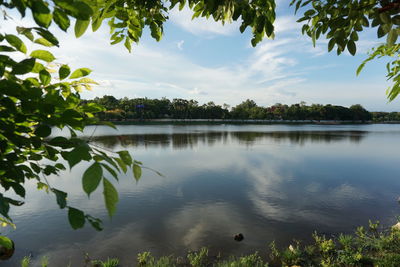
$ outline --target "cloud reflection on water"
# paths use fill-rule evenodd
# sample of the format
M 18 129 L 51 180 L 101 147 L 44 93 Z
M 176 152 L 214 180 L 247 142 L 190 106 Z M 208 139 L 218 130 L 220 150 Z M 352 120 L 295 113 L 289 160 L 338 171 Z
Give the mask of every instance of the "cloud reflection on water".
M 105 219 L 106 229 L 99 233 L 89 228 L 73 232 L 67 225 L 65 212 L 58 210 L 54 200 L 37 192 L 33 185 L 29 186 L 27 203 L 15 216 L 20 228 L 9 235 L 18 243 L 17 256 L 22 256 L 32 250 L 36 256 L 46 254 L 58 265 L 66 263 L 69 257 L 80 260 L 85 250 L 94 257 L 119 256 L 124 264 L 132 264 L 137 252 L 149 250 L 156 255 L 175 253 L 183 254 L 186 249 L 196 249 L 202 246 L 209 246 L 226 254 L 231 253 L 241 254 L 255 249 L 264 250 L 267 243 L 275 239 L 282 243 L 289 242 L 293 238 L 307 238 L 313 230 L 332 233 L 339 231 L 350 231 L 353 227 L 374 217 L 381 217 L 385 222 L 396 210 L 396 203 L 391 200 L 400 189 L 400 183 L 396 178 L 400 169 L 389 156 L 400 148 L 393 142 L 399 135 L 386 136 L 372 135 L 363 131 L 350 130 L 332 131 L 298 131 L 294 128 L 289 131 L 258 132 L 254 131 L 194 131 L 176 133 L 140 134 L 96 137 L 94 141 L 99 145 L 116 150 L 123 148 L 129 149 L 136 158 L 164 173 L 167 177 L 159 177 L 148 171 L 136 186 L 130 177 L 122 177 L 116 185 L 121 195 L 117 214 L 111 222 L 107 219 L 100 189 L 88 201 L 81 188 L 80 175 L 85 166 L 80 166 L 50 180 L 57 188 L 69 191 L 69 202 Z M 233 234 L 243 232 L 245 240 L 239 243 L 233 242 Z M 379 153 L 386 161 L 376 160 L 372 153 Z

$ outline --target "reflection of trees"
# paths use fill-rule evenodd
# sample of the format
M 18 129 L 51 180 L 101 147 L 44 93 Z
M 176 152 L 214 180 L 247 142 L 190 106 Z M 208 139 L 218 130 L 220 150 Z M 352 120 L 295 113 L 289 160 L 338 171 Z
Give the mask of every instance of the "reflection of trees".
M 323 131 L 287 131 L 283 132 L 212 132 L 190 133 L 164 134 L 151 134 L 131 135 L 109 136 L 101 136 L 93 138 L 93 141 L 100 144 L 105 147 L 112 148 L 118 145 L 125 147 L 129 146 L 138 147 L 158 147 L 162 148 L 171 147 L 175 149 L 192 148 L 199 144 L 203 144 L 208 146 L 212 146 L 217 143 L 221 143 L 226 144 L 229 139 L 238 142 L 253 145 L 265 141 L 270 141 L 278 143 L 288 141 L 294 144 L 304 145 L 308 142 L 313 143 L 325 143 L 349 141 L 355 143 L 360 142 L 365 135 L 365 132 L 359 131 L 331 131 L 327 132 Z
M 288 131 L 282 132 L 276 131 L 278 132 L 232 132 L 231 135 L 238 140 L 247 144 L 255 144 L 258 142 L 267 141 L 272 141 L 277 143 L 282 142 L 288 141 L 294 144 L 298 144 L 303 145 L 308 142 L 313 143 L 325 143 L 345 141 L 347 140 L 351 142 L 357 143 L 361 141 L 364 136 L 365 132 L 359 131 L 331 131 L 327 132 L 323 131 Z
M 100 144 L 105 147 L 112 148 L 118 145 L 125 147 L 131 146 L 135 147 L 139 146 L 150 147 L 168 147 L 170 143 L 170 135 L 150 134 L 146 134 L 144 135 L 129 135 L 107 136 L 100 136 L 91 138 L 93 141 Z

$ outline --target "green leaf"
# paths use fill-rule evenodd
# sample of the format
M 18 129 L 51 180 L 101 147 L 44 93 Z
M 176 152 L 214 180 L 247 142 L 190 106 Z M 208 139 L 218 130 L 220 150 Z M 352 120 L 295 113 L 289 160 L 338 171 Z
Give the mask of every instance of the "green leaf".
M 133 172 L 135 180 L 138 181 L 140 180 L 142 173 L 142 169 L 138 164 L 134 164 L 133 167 Z
M 336 43 L 334 38 L 333 38 L 329 41 L 328 46 L 328 52 L 330 52 L 334 47 L 335 43 Z
M 356 31 L 353 31 L 350 36 L 351 40 L 356 41 L 360 40 L 359 39 L 358 35 Z
M 0 236 L 0 246 L 1 246 L 9 250 L 13 249 L 14 245 L 13 241 L 7 237 L 5 236 Z
M 76 70 L 71 74 L 72 75 L 68 78 L 73 79 L 74 79 L 82 77 L 89 75 L 92 71 L 90 69 L 86 68 L 81 68 Z
M 23 60 L 15 65 L 12 70 L 12 73 L 17 75 L 24 74 L 31 72 L 35 64 L 35 58 L 31 58 Z
M 365 66 L 365 62 L 364 62 L 357 68 L 356 73 L 357 77 L 358 76 L 364 67 Z
M 261 16 L 260 16 L 256 18 L 255 27 L 255 31 L 261 34 L 263 33 L 265 24 L 265 17 Z
M 257 40 L 254 38 L 252 38 L 251 41 L 251 45 L 254 47 L 256 47 L 257 43 Z
M 118 179 L 118 175 L 116 171 L 112 168 L 106 164 L 102 163 L 99 163 L 116 179 L 117 181 Z
M 128 151 L 119 151 L 118 154 L 124 163 L 129 166 L 132 164 L 132 159 Z
M 114 129 L 117 129 L 115 125 L 111 122 L 107 121 L 101 121 L 97 123 L 100 125 L 104 125 L 110 127 Z
M 46 137 L 50 135 L 51 133 L 51 128 L 49 126 L 45 125 L 41 124 L 43 125 L 40 125 L 36 128 L 35 133 L 37 136 L 42 137 Z
M 89 222 L 92 226 L 94 228 L 98 231 L 99 231 L 103 230 L 102 225 L 102 221 L 100 219 L 92 217 L 93 216 L 87 215 L 86 217 Z
M 55 60 L 55 58 L 53 54 L 45 50 L 35 50 L 29 55 L 34 58 L 40 59 L 47 62 L 51 62 Z
M 3 197 L 3 194 L 0 193 L 0 215 L 1 213 L 4 217 L 9 218 L 8 213 L 10 208 L 9 203 L 6 198 Z
M 52 189 L 53 192 L 56 196 L 57 204 L 59 205 L 60 209 L 64 209 L 66 207 L 67 203 L 67 193 L 64 192 L 56 189 Z
M 400 15 L 395 15 L 397 16 L 392 17 L 392 22 L 397 25 L 400 25 Z
M 386 34 L 383 29 L 382 25 L 381 24 L 378 28 L 377 33 L 377 37 L 380 38 L 384 36 Z
M 98 17 L 99 18 L 93 19 L 92 20 L 92 31 L 94 32 L 98 30 L 102 23 L 103 19 Z
M 128 36 L 127 36 L 125 40 L 124 45 L 131 54 L 132 47 L 131 45 L 132 41 Z
M 179 6 L 179 11 L 181 11 L 184 7 L 186 3 L 186 0 L 181 0 Z
M 103 193 L 104 195 L 105 203 L 109 216 L 112 217 L 116 210 L 116 204 L 117 204 L 119 200 L 118 197 L 118 193 L 115 188 L 108 180 L 104 178 L 103 181 L 103 185 L 104 189 Z
M 79 147 L 75 147 L 72 151 L 67 154 L 65 158 L 66 158 L 69 164 L 70 168 L 72 168 L 81 161 L 84 160 L 90 160 L 91 158 L 91 156 L 89 152 L 89 147 L 87 146 L 77 146 Z
M 82 1 L 76 1 L 78 0 L 73 1 L 67 0 L 57 0 L 56 2 L 57 6 L 68 11 L 68 14 L 77 19 L 86 20 L 90 18 L 93 13 L 93 11 L 89 5 Z
M 400 88 L 398 83 L 396 81 L 392 88 L 389 87 L 387 91 L 387 97 L 389 100 L 389 102 L 393 101 L 400 93 Z M 397 78 L 400 76 L 395 77 Z
M 51 76 L 49 72 L 47 70 L 43 69 L 44 70 L 39 71 L 39 78 L 41 83 L 45 86 L 49 84 L 51 80 Z
M 78 81 L 79 83 L 94 84 L 98 85 L 98 83 L 92 79 L 90 78 L 85 77 L 87 78 L 82 78 L 79 80 Z
M 53 146 L 57 146 L 63 148 L 71 148 L 72 146 L 71 142 L 70 140 L 66 138 L 61 136 L 58 136 L 48 141 L 49 144 Z
M 16 48 L 19 51 L 25 53 L 27 52 L 27 49 L 25 45 L 21 39 L 14 35 L 10 34 L 6 34 L 5 37 L 5 38 L 9 44 Z
M 62 170 L 66 170 L 65 166 L 64 165 L 60 163 L 56 163 L 55 166 L 56 168 Z
M 304 14 L 305 17 L 309 17 L 315 14 L 317 12 L 315 10 L 311 9 L 309 10 L 307 10 Z
M 82 105 L 82 109 L 84 112 L 95 113 L 103 111 L 105 111 L 105 108 L 102 106 L 95 103 L 87 103 L 89 104 Z
M 387 37 L 387 45 L 390 47 L 394 45 L 398 37 L 398 35 L 396 29 L 391 29 Z
M 24 198 L 26 193 L 25 189 L 21 184 L 17 183 L 11 183 L 11 186 L 15 192 L 15 193 Z
M 67 78 L 71 71 L 70 70 L 69 66 L 67 65 L 63 65 L 59 68 L 59 72 L 58 70 L 60 80 L 62 80 L 66 78 Z
M 78 229 L 83 227 L 85 223 L 85 218 L 84 213 L 80 210 L 70 207 L 69 206 L 68 212 L 68 216 L 69 222 L 73 229 Z
M 32 70 L 30 71 L 33 73 L 38 73 L 42 70 L 46 70 L 45 69 L 44 65 L 38 62 L 35 62 L 35 64 Z M 40 84 L 36 85 L 39 86 L 40 86 Z
M 42 190 L 42 189 L 46 191 L 46 193 L 49 193 L 49 188 L 47 184 L 40 182 L 37 183 L 37 188 L 38 190 Z
M 51 47 L 55 45 L 53 44 L 44 38 L 38 38 L 33 42 L 47 47 Z
M 160 27 L 153 21 L 154 22 L 150 23 L 151 36 L 158 41 L 160 41 L 162 36 L 162 28 Z
M 120 42 L 124 39 L 124 36 L 122 35 L 114 37 L 112 37 L 110 38 L 114 41 L 111 42 L 111 46 L 112 45 L 116 44 Z
M 353 40 L 349 40 L 347 44 L 347 48 L 350 53 L 350 54 L 354 56 L 356 52 L 356 46 L 354 41 Z
M 34 1 L 33 2 L 32 9 L 32 14 L 35 21 L 38 25 L 42 27 L 47 28 L 50 26 L 52 19 L 52 15 L 50 12 L 50 10 L 45 3 L 41 0 L 36 0 Z
M 47 70 L 43 69 L 44 70 L 40 70 L 39 74 L 39 78 L 42 84 L 46 86 L 47 85 L 49 84 L 51 80 L 51 76 L 49 72 Z
M 243 22 L 239 28 L 240 32 L 243 33 L 248 25 L 244 23 Z
M 37 33 L 49 42 L 54 45 L 57 46 L 59 45 L 59 42 L 57 38 L 49 31 L 45 29 L 36 27 L 33 29 L 35 29 Z
M 84 34 L 88 27 L 90 23 L 90 20 L 81 20 L 77 19 L 75 25 L 74 29 L 75 33 L 75 36 L 78 38 Z
M 4 45 L 0 45 L 0 52 L 12 52 L 16 51 L 15 49 L 9 46 Z
M 392 24 L 383 24 L 382 27 L 383 31 L 385 34 L 389 33 L 392 28 Z
M 127 171 L 127 167 L 125 163 L 119 158 L 114 158 L 114 159 L 117 163 L 123 172 L 126 173 Z
M 68 17 L 61 9 L 57 8 L 55 8 L 53 14 L 53 18 L 55 22 L 63 31 L 67 31 L 67 30 L 70 26 L 70 21 Z
M 385 12 L 382 13 L 381 14 L 380 12 L 379 17 L 383 23 L 387 24 L 391 22 L 391 20 L 390 15 Z
M 90 196 L 91 193 L 96 190 L 103 176 L 103 171 L 101 165 L 97 162 L 95 162 L 84 172 L 82 180 L 82 183 L 84 191 Z
M 16 28 L 19 35 L 20 34 L 21 34 L 28 38 L 31 42 L 32 41 L 34 40 L 34 37 L 31 31 L 31 28 L 26 28 L 17 26 Z
M 5 199 L 11 204 L 15 206 L 21 206 L 25 203 L 24 202 L 8 198 L 3 198 Z
M 274 27 L 272 23 L 267 19 L 265 21 L 265 27 L 267 36 L 269 36 L 269 37 L 273 35 Z

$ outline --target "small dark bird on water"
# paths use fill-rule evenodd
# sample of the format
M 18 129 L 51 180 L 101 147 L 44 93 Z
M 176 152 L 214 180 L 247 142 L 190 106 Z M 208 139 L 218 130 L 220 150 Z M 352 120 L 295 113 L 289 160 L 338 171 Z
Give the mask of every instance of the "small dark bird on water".
M 234 240 L 239 242 L 243 240 L 244 238 L 243 234 L 242 233 L 238 233 L 240 234 L 236 234 L 234 237 Z

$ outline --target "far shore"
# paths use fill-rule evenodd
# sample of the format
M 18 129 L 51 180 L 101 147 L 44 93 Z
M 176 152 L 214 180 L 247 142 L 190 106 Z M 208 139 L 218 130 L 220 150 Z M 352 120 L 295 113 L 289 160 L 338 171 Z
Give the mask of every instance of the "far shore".
M 117 125 L 126 125 L 149 124 L 306 124 L 329 125 L 356 124 L 400 124 L 400 121 L 384 121 L 380 122 L 372 121 L 365 121 L 357 120 L 359 121 L 345 120 L 262 120 L 242 119 L 244 120 L 236 119 L 141 119 L 132 119 L 128 120 L 107 120 Z

